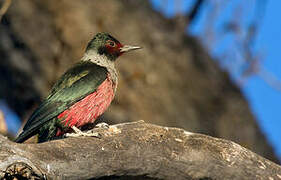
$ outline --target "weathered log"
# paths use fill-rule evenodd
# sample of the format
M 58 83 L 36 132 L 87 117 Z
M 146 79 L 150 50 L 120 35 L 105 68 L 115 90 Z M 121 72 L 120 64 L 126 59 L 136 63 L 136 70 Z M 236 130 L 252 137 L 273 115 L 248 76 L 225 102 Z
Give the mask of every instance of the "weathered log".
M 2 177 L 20 176 L 22 175 L 32 178 L 63 179 L 81 179 L 98 178 L 108 176 L 145 176 L 150 178 L 165 179 L 276 179 L 281 179 L 281 167 L 270 161 L 233 142 L 200 134 L 187 132 L 182 129 L 163 127 L 142 122 L 130 123 L 113 125 L 108 128 L 96 128 L 90 131 L 96 132 L 100 134 L 100 138 L 94 137 L 81 137 L 61 139 L 39 144 L 17 144 L 0 135 L 0 168 Z

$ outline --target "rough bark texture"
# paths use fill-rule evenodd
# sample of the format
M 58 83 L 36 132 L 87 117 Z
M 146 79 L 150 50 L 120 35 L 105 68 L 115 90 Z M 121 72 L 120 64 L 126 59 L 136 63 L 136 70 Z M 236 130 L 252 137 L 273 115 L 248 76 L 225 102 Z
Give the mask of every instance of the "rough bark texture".
M 93 137 L 83 137 L 62 139 L 40 144 L 15 144 L 0 135 L 0 167 L 2 178 L 6 172 L 6 177 L 22 173 L 30 178 L 38 176 L 53 179 L 80 179 L 99 178 L 109 176 L 116 177 L 125 175 L 134 179 L 135 176 L 146 178 L 163 179 L 217 179 L 281 179 L 281 167 L 274 163 L 248 150 L 233 142 L 200 134 L 192 133 L 176 128 L 170 128 L 158 126 L 142 122 L 121 124 L 111 126 L 107 129 L 103 128 L 93 129 L 92 131 L 100 134 L 99 138 Z M 20 172 L 23 167 L 29 167 Z
M 32 0 L 13 0 L 13 3 L 4 17 L 0 29 L 0 79 L 1 83 L 0 96 L 6 99 L 11 107 L 24 119 L 40 101 L 39 97 L 45 97 L 51 86 L 63 72 L 81 57 L 88 41 L 99 31 L 108 31 L 124 43 L 140 45 L 144 47 L 142 51 L 131 53 L 119 59 L 117 63 L 120 71 L 120 81 L 116 97 L 113 104 L 105 115 L 105 120 L 110 119 L 113 123 L 139 120 L 144 119 L 154 124 L 180 127 L 190 131 L 203 133 L 232 140 L 276 162 L 277 159 L 257 125 L 253 116 L 250 111 L 246 101 L 239 90 L 230 80 L 228 74 L 221 71 L 195 39 L 185 34 L 181 25 L 176 21 L 166 19 L 151 9 L 148 1 L 138 0 L 85 0 L 81 1 L 73 0 L 50 0 L 46 1 Z

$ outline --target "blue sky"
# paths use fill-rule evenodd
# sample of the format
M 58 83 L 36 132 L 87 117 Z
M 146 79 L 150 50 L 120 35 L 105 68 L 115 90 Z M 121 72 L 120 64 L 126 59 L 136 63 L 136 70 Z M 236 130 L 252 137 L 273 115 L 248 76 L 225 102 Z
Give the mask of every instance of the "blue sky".
M 280 121 L 281 113 L 281 91 L 278 91 L 267 84 L 261 78 L 257 76 L 253 76 L 246 85 L 243 89 L 243 91 L 248 99 L 253 111 L 257 118 L 263 130 L 267 135 L 272 144 L 276 147 L 276 151 L 281 158 L 281 119 Z M 281 23 L 280 19 L 281 13 L 280 9 L 281 5 L 281 1 L 268 1 L 265 17 L 258 36 L 257 41 L 257 48 L 263 49 L 265 53 L 265 59 L 262 64 L 264 68 L 267 71 L 273 74 L 275 77 L 281 81 L 281 50 L 280 46 L 281 38 Z
M 13 134 L 16 134 L 21 125 L 21 122 L 19 118 L 16 113 L 11 110 L 8 106 L 6 102 L 4 100 L 0 100 L 0 108 L 4 115 L 5 119 L 5 121 L 9 121 L 6 123 L 8 131 L 9 132 Z
M 281 92 L 275 89 L 267 83 L 258 75 L 252 75 L 241 88 L 248 101 L 253 113 L 255 116 L 262 130 L 266 135 L 269 141 L 273 146 L 280 159 L 281 155 L 281 120 L 279 120 L 281 116 Z M 281 82 L 281 50 L 280 46 L 281 38 L 281 20 L 280 22 L 281 13 L 280 9 L 281 5 L 281 1 L 267 1 L 267 5 L 265 9 L 265 16 L 262 21 L 255 44 L 254 49 L 262 53 L 264 57 L 261 66 L 264 69 Z M 194 1 L 195 0 L 184 1 L 186 0 L 177 0 L 183 6 L 178 7 L 175 0 L 166 0 L 168 8 L 162 5 L 161 6 L 162 0 L 150 0 L 155 9 L 164 13 L 168 17 L 173 17 L 175 10 L 182 12 L 186 12 Z M 207 11 L 211 8 L 207 5 L 205 5 L 198 18 L 187 32 L 195 36 L 200 37 L 202 30 L 203 24 L 208 21 Z M 232 0 L 230 5 L 223 10 L 223 15 L 218 20 L 217 25 L 219 26 L 224 19 L 231 18 L 232 13 L 230 13 L 234 6 L 234 3 L 240 2 Z M 220 45 L 210 54 L 215 57 L 220 52 L 226 50 L 231 38 L 225 38 L 224 42 L 220 42 Z M 254 12 L 253 4 L 254 1 L 248 0 L 246 6 L 247 10 L 251 11 L 247 17 L 243 19 L 242 24 L 247 24 L 249 20 L 253 17 Z

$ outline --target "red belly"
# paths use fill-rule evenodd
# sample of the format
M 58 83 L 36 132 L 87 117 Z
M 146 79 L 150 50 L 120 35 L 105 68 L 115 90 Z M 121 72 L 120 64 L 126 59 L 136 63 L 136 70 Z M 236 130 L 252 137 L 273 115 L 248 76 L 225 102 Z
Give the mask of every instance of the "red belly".
M 68 109 L 63 112 L 59 115 L 58 114 L 58 119 L 60 119 L 63 125 L 67 127 L 71 127 L 73 126 L 80 127 L 84 125 L 89 123 L 93 123 L 100 115 L 104 113 L 110 104 L 114 97 L 114 95 L 113 82 L 109 79 L 111 78 L 107 78 L 98 88 L 96 91 L 91 94 L 90 94 L 83 99 L 73 105 Z M 59 134 L 56 135 L 62 135 L 63 133 L 58 131 Z

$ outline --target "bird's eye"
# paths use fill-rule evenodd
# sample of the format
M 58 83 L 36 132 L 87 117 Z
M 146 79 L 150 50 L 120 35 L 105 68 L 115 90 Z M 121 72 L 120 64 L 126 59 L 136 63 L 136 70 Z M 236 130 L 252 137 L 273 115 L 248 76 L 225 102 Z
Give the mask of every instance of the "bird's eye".
M 116 43 L 112 41 L 108 41 L 108 45 L 112 47 L 115 47 Z

